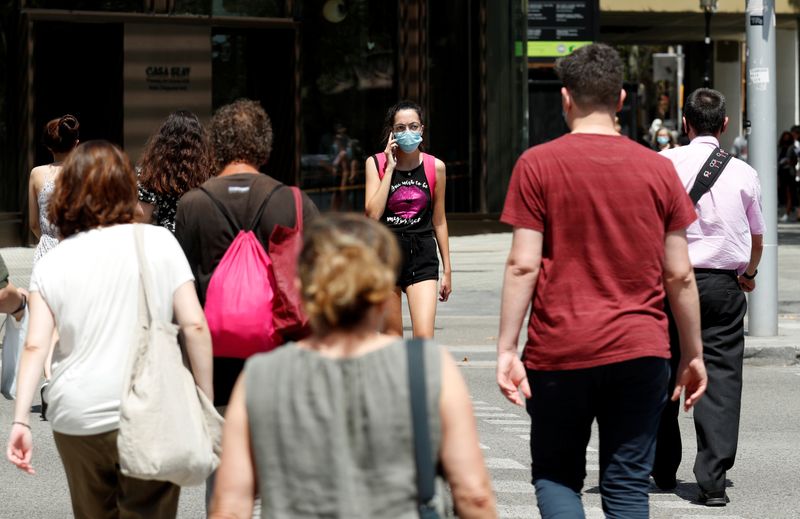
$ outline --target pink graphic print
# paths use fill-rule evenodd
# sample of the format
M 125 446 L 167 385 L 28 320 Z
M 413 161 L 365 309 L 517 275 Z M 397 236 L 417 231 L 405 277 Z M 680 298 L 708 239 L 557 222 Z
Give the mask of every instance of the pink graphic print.
M 402 186 L 395 191 L 389 198 L 387 205 L 390 210 L 398 216 L 406 219 L 410 219 L 416 216 L 423 211 L 428 202 L 427 193 L 417 186 Z

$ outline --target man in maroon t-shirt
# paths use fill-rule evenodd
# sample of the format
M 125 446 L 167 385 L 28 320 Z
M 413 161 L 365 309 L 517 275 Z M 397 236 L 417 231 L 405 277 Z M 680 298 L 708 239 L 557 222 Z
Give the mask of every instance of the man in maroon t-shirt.
M 513 241 L 505 273 L 498 344 L 497 381 L 505 397 L 522 406 L 521 389 L 531 420 L 532 477 L 542 517 L 583 517 L 580 493 L 585 475 L 585 454 L 593 420 L 597 418 L 600 434 L 600 489 L 607 517 L 648 518 L 648 491 L 657 429 L 669 379 L 667 319 L 663 311 L 665 292 L 675 313 L 682 341 L 682 357 L 673 400 L 686 390 L 685 408 L 690 408 L 705 391 L 706 377 L 703 362 L 697 289 L 688 255 L 685 229 L 696 217 L 694 208 L 670 162 L 616 132 L 613 118 L 623 104 L 622 62 L 615 50 L 600 43 L 581 48 L 557 63 L 557 71 L 563 83 L 562 106 L 571 134 L 528 150 L 517 160 L 501 220 L 514 226 Z M 517 337 L 530 304 L 528 339 L 522 359 L 517 356 Z

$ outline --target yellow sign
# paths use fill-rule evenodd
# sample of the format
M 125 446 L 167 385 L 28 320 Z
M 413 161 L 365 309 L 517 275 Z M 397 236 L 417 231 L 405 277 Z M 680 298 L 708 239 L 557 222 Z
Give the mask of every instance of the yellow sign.
M 588 41 L 527 41 L 527 58 L 555 58 L 565 56 L 571 53 L 578 48 L 589 45 L 594 42 Z

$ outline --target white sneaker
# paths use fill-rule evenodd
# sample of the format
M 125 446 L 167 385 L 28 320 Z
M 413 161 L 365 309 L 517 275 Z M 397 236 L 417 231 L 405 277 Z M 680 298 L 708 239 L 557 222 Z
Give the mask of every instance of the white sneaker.
M 779 218 L 779 222 L 784 223 L 788 222 L 788 214 L 784 214 Z

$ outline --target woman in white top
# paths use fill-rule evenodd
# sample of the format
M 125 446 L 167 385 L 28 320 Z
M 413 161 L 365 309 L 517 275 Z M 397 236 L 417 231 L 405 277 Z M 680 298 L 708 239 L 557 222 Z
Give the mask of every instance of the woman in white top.
M 42 141 L 53 156 L 53 163 L 35 167 L 30 173 L 28 194 L 29 226 L 31 231 L 39 240 L 34 253 L 34 265 L 50 250 L 58 244 L 58 236 L 56 228 L 49 221 L 47 215 L 48 203 L 53 191 L 56 179 L 61 168 L 61 163 L 79 142 L 79 122 L 73 115 L 68 114 L 52 120 L 45 125 Z M 51 370 L 51 361 L 53 348 L 57 340 L 57 335 L 53 335 L 50 350 L 44 366 L 45 381 L 42 387 L 42 395 L 52 375 Z M 42 417 L 45 418 L 46 402 L 42 399 Z
M 42 141 L 53 156 L 53 162 L 33 168 L 30 175 L 28 199 L 29 219 L 30 230 L 39 240 L 34 255 L 34 264 L 58 243 L 57 231 L 47 218 L 47 206 L 63 161 L 69 153 L 79 143 L 79 121 L 72 115 L 68 114 L 59 118 L 53 119 L 46 124 Z
M 62 238 L 60 244 L 37 263 L 33 271 L 30 290 L 30 324 L 18 376 L 18 392 L 6 457 L 21 470 L 32 473 L 32 437 L 29 422 L 30 408 L 54 330 L 57 326 L 60 339 L 53 358 L 53 377 L 46 392 L 54 438 L 65 469 L 75 517 L 175 517 L 180 489 L 170 483 L 132 479 L 120 473 L 116 443 L 124 370 L 138 333 L 139 266 L 135 249 L 133 217 L 137 202 L 136 178 L 126 154 L 106 141 L 91 141 L 78 146 L 64 162 L 49 205 L 48 216 Z M 167 229 L 145 225 L 144 243 L 161 315 L 158 320 L 172 321 L 174 316 L 180 326 L 196 383 L 212 399 L 211 342 L 204 316 L 195 291 L 192 273 L 177 241 Z

